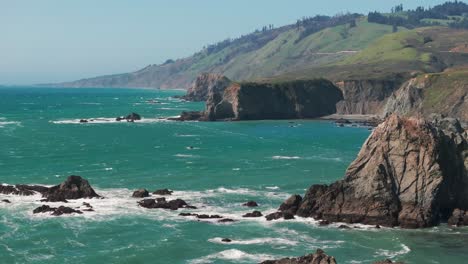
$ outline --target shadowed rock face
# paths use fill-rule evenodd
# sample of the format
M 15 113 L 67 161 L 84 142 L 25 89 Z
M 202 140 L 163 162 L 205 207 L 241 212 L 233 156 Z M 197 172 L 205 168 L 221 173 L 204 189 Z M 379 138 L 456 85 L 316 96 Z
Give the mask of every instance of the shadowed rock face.
M 79 176 L 69 176 L 66 181 L 65 181 L 59 185 L 54 186 L 50 188 L 47 192 L 43 194 L 50 202 L 55 200 L 60 201 L 67 199 L 95 198 L 100 197 L 94 190 L 91 186 L 88 181 Z
M 393 114 L 385 122 L 378 126 L 364 144 L 357 158 L 346 171 L 345 178 L 330 185 L 314 185 L 308 190 L 297 211 L 297 215 L 336 222 L 359 223 L 388 226 L 400 226 L 406 228 L 430 227 L 448 219 L 456 208 L 463 210 L 468 209 L 468 183 L 466 170 L 467 158 L 467 134 L 461 128 L 458 121 L 436 120 L 430 122 L 415 118 L 401 118 Z
M 224 76 L 219 74 L 209 73 L 204 73 L 199 75 L 192 85 L 188 90 L 186 95 L 181 98 L 190 101 L 206 101 L 208 98 L 210 93 L 221 93 L 232 83 L 228 78 Z

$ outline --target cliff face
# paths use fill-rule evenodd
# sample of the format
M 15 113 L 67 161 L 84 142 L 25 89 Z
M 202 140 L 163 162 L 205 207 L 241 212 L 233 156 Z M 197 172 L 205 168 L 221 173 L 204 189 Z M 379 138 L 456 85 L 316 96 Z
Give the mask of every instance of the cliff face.
M 209 94 L 222 94 L 227 87 L 231 84 L 231 81 L 226 77 L 222 75 L 213 73 L 203 73 L 198 76 L 191 87 L 188 90 L 186 95 L 181 98 L 191 101 L 206 101 Z
M 206 115 L 209 120 L 220 120 L 224 119 L 241 120 L 280 119 L 309 118 L 313 118 L 336 113 L 336 103 L 342 99 L 341 91 L 330 82 L 326 80 L 313 80 L 311 81 L 296 81 L 284 83 L 266 84 L 268 83 L 250 83 L 234 84 L 227 88 L 222 95 L 219 93 L 212 93 L 207 100 Z
M 462 69 L 449 69 L 442 73 L 434 74 L 425 74 L 407 81 L 402 87 L 393 93 L 389 98 L 383 110 L 384 115 L 395 113 L 402 115 L 411 115 L 420 114 L 424 116 L 428 116 L 433 113 L 436 113 L 456 118 L 464 122 L 468 122 L 468 68 Z
M 338 87 L 342 90 L 343 94 L 344 100 L 337 104 L 337 114 L 380 114 L 387 100 L 392 93 L 399 88 L 401 84 L 401 80 L 346 80 L 337 83 Z
M 468 188 L 467 161 L 468 153 L 467 134 L 455 119 L 441 119 L 431 122 L 414 118 L 401 118 L 393 114 L 383 123 L 378 126 L 364 144 L 357 158 L 346 171 L 345 178 L 330 185 L 314 185 L 308 190 L 297 211 L 297 215 L 336 222 L 375 224 L 387 226 L 399 226 L 407 228 L 430 227 L 448 219 L 457 208 L 464 212 L 468 207 Z

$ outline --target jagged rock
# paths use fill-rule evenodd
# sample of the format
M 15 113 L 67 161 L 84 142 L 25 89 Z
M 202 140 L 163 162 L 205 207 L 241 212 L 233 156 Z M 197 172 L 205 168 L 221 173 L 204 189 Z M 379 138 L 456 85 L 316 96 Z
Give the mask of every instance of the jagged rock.
M 73 209 L 69 207 L 61 206 L 57 208 L 51 207 L 47 205 L 43 205 L 33 210 L 33 213 L 36 214 L 41 213 L 52 212 L 51 216 L 52 215 L 55 216 L 59 216 L 65 214 L 71 214 L 73 213 L 82 214 L 82 212 L 78 210 Z
M 153 194 L 158 195 L 170 195 L 174 192 L 173 191 L 166 189 L 160 189 L 162 190 L 157 190 L 153 192 Z
M 196 216 L 199 214 L 187 213 L 180 213 L 179 216 L 185 216 L 183 217 L 190 216 Z
M 132 197 L 137 198 L 142 198 L 149 197 L 149 192 L 145 189 L 139 189 L 135 191 L 134 191 L 132 195 Z
M 187 90 L 187 94 L 181 98 L 190 101 L 207 101 L 209 93 L 221 93 L 232 83 L 229 79 L 222 75 L 213 73 L 201 73 L 196 79 L 193 83 L 191 87 Z
M 350 229 L 350 227 L 346 225 L 341 225 L 337 228 L 342 229 Z
M 79 176 L 69 176 L 64 182 L 59 185 L 54 186 L 50 188 L 42 194 L 47 198 L 48 201 L 61 201 L 69 199 L 94 198 L 98 198 L 102 197 L 98 195 L 91 186 L 88 181 Z
M 259 211 L 254 211 L 250 213 L 248 213 L 243 215 L 243 217 L 248 218 L 252 218 L 259 217 L 263 216 L 261 212 Z
M 10 203 L 12 202 L 7 199 L 3 199 L 2 202 L 6 203 Z
M 258 207 L 258 204 L 254 201 L 249 201 L 245 203 L 244 202 L 243 206 L 252 207 Z
M 169 120 L 180 121 L 202 121 L 205 119 L 204 116 L 204 112 L 202 111 L 183 111 L 180 115 L 179 117 L 171 118 L 169 118 Z
M 467 226 L 468 224 L 468 211 L 466 210 L 461 210 L 457 208 L 457 209 L 454 210 L 452 214 L 448 220 L 448 224 L 450 225 L 457 226 Z
M 277 212 L 269 214 L 266 216 L 265 217 L 267 221 L 277 220 L 282 218 L 286 220 L 290 220 L 295 218 L 293 214 L 286 212 Z
M 88 120 L 84 119 L 82 119 L 78 122 L 81 123 L 88 123 Z
M 233 241 L 232 240 L 228 238 L 223 238 L 222 241 L 223 242 L 229 243 Z
M 132 113 L 128 115 L 124 118 L 128 121 L 130 121 L 141 120 L 141 116 L 139 114 L 135 113 Z
M 319 249 L 316 252 L 316 253 L 305 256 L 294 258 L 286 258 L 278 260 L 269 260 L 261 262 L 260 264 L 337 264 L 337 263 L 334 257 L 326 255 L 323 250 Z
M 296 214 L 297 211 L 302 201 L 302 197 L 299 195 L 293 195 L 280 205 L 279 210 L 279 211 L 284 212 L 286 212 L 292 214 Z
M 219 219 L 224 217 L 217 215 L 212 215 L 203 214 L 195 216 L 199 219 Z
M 456 128 L 448 129 L 448 127 L 438 128 L 437 123 L 433 123 L 417 118 L 403 118 L 392 115 L 376 128 L 364 144 L 357 158 L 346 171 L 345 178 L 330 185 L 313 185 L 307 192 L 297 212 L 299 216 L 326 220 L 333 222 L 360 223 L 387 226 L 400 226 L 404 228 L 430 227 L 448 219 L 455 208 L 468 208 L 468 183 L 466 171 L 467 136 Z
M 155 199 L 145 199 L 138 202 L 139 206 L 150 209 L 164 209 L 177 210 L 181 208 L 191 208 L 185 201 L 181 199 L 177 199 L 168 201 L 167 202 L 165 198 L 159 198 Z
M 44 198 L 46 199 L 41 199 L 40 202 L 58 202 L 67 203 L 69 202 L 65 199 L 57 198 L 58 199 L 54 199 Z

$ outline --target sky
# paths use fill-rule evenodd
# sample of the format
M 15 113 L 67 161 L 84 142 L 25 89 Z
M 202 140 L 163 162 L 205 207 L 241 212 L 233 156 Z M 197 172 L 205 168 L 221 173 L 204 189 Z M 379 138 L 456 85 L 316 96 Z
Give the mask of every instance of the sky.
M 234 38 L 270 24 L 278 26 L 294 23 L 298 18 L 320 14 L 331 15 L 346 12 L 368 13 L 370 11 L 387 11 L 395 5 L 402 3 L 406 9 L 418 6 L 432 6 L 442 3 L 442 0 L 320 0 L 74 0 L 0 0 L 0 85 L 20 85 L 69 81 L 102 75 L 135 71 L 150 64 L 159 64 L 166 60 L 186 57 L 198 51 L 204 46 L 230 37 Z

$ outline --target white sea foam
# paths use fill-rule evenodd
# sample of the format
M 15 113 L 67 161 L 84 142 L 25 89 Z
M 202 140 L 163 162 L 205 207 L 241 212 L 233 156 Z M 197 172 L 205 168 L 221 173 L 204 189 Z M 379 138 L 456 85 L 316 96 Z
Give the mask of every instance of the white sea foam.
M 76 119 L 58 120 L 50 121 L 51 123 L 58 124 L 99 124 L 120 123 L 128 123 L 126 120 L 118 121 L 115 118 L 99 117 L 97 118 L 88 118 L 86 119 L 88 122 L 81 123 L 80 120 L 82 119 Z M 143 118 L 140 120 L 135 120 L 134 123 L 149 123 L 166 122 L 170 122 L 172 121 L 167 118 Z
M 269 237 L 265 238 L 258 238 L 254 239 L 240 240 L 232 239 L 230 243 L 228 244 L 246 245 L 261 244 L 282 245 L 297 245 L 298 242 L 282 238 L 276 238 Z M 216 237 L 208 240 L 209 242 L 214 243 L 220 244 L 224 244 L 226 243 L 221 240 L 224 238 Z
M 217 260 L 221 260 L 230 261 L 241 263 L 257 263 L 265 260 L 278 258 L 275 256 L 264 254 L 250 254 L 240 250 L 236 249 L 229 249 L 216 253 L 197 259 L 190 261 L 189 263 L 195 264 L 208 263 L 212 263 Z
M 294 160 L 301 159 L 301 157 L 297 156 L 273 156 L 272 159 L 283 160 Z
M 185 134 L 175 134 L 176 137 L 197 137 L 200 135 Z
M 410 252 L 411 250 L 409 247 L 404 244 L 400 244 L 400 246 L 403 248 L 400 250 L 394 251 L 382 249 L 380 249 L 376 252 L 376 256 L 381 257 L 394 258 L 399 256 L 404 255 Z
M 173 156 L 181 158 L 190 158 L 197 157 L 196 155 L 186 154 L 176 154 Z
M 272 186 L 270 187 L 265 187 L 266 189 L 273 190 L 278 190 L 281 188 L 277 186 Z
M 0 127 L 3 127 L 9 125 L 21 125 L 21 122 L 15 121 L 0 121 Z

